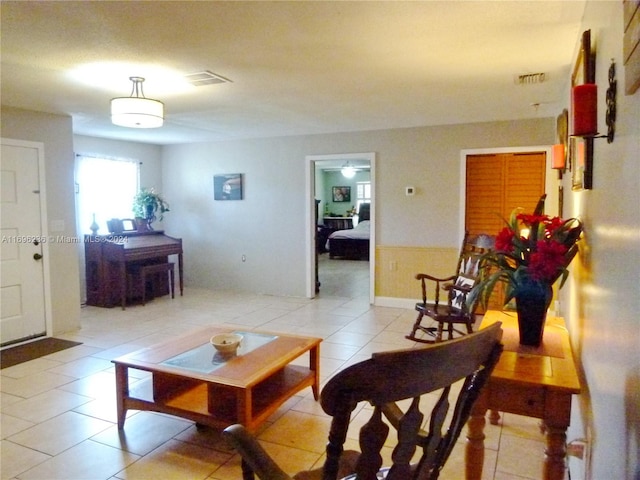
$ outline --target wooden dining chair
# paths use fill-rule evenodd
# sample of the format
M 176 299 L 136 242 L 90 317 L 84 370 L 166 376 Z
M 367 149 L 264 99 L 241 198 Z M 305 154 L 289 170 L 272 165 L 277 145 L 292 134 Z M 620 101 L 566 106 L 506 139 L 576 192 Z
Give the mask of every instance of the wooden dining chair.
M 418 315 L 411 331 L 405 338 L 418 342 L 427 343 L 433 343 L 442 341 L 445 328 L 447 332 L 447 339 L 452 339 L 457 334 L 461 335 L 471 333 L 475 322 L 477 302 L 471 305 L 467 304 L 467 296 L 479 279 L 480 258 L 487 252 L 494 248 L 495 238 L 485 234 L 474 236 L 466 234 L 463 241 L 455 272 L 452 276 L 441 278 L 425 273 L 419 273 L 414 277 L 421 282 L 422 300 L 415 305 Z
M 235 424 L 225 429 L 223 435 L 242 457 L 243 480 L 253 480 L 255 474 L 262 480 L 335 480 L 339 478 L 365 480 L 412 480 L 437 479 L 455 444 L 470 414 L 471 408 L 502 352 L 500 322 L 478 332 L 451 341 L 415 348 L 376 353 L 369 359 L 345 368 L 329 380 L 322 392 L 320 400 L 323 410 L 332 417 L 326 450 L 326 459 L 322 468 L 303 472 L 290 476 L 275 463 L 262 446 L 241 424 Z M 370 418 L 359 431 L 359 451 L 344 449 L 352 413 L 360 402 L 368 402 L 372 406 Z M 381 451 L 391 430 L 389 423 L 397 433 L 391 464 L 383 469 Z M 438 391 L 439 397 L 430 413 L 421 411 L 428 402 L 421 403 L 421 396 Z M 421 451 L 418 462 L 410 463 L 418 447 Z M 395 402 L 406 401 L 404 412 Z M 385 471 L 386 477 L 377 477 L 380 471 Z

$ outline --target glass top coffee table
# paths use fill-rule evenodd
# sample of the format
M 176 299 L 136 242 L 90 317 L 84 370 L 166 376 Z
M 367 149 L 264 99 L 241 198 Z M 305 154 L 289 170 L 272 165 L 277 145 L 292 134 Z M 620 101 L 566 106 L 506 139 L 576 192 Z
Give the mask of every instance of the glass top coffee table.
M 207 327 L 168 341 L 113 359 L 115 365 L 118 427 L 123 429 L 127 410 L 144 410 L 161 412 L 192 420 L 200 424 L 222 429 L 233 423 L 241 423 L 252 432 L 289 398 L 306 387 L 311 387 L 316 401 L 319 395 L 319 338 L 211 327 Z M 208 342 L 212 335 L 233 332 L 243 335 L 243 341 L 236 354 L 222 355 Z M 151 372 L 151 380 L 138 382 L 130 389 L 128 380 L 129 368 Z M 309 351 L 309 366 L 304 366 L 291 363 Z

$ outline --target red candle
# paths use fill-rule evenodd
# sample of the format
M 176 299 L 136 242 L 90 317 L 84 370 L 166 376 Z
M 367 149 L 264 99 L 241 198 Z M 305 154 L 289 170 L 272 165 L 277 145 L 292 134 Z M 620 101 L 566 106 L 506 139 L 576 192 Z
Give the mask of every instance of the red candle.
M 557 144 L 553 146 L 552 153 L 552 169 L 558 169 L 565 170 L 565 146 L 562 144 Z
M 579 85 L 574 87 L 572 92 L 573 120 L 573 135 L 580 136 L 585 136 L 597 134 L 597 85 L 591 84 Z

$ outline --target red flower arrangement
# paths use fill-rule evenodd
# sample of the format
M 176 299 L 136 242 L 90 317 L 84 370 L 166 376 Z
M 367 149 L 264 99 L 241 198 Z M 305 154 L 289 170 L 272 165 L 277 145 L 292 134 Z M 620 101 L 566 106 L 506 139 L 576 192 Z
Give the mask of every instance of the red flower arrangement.
M 551 286 L 561 277 L 561 288 L 568 276 L 568 266 L 578 252 L 578 241 L 582 232 L 582 223 L 576 218 L 565 220 L 558 217 L 550 217 L 543 214 L 546 195 L 542 195 L 533 214 L 522 213 L 522 209 L 515 209 L 504 227 L 498 234 L 495 241 L 495 249 L 482 257 L 480 281 L 473 289 L 467 302 L 473 303 L 479 299 L 485 305 L 497 282 L 506 283 L 505 304 L 525 290 L 532 288 L 542 288 L 551 291 Z

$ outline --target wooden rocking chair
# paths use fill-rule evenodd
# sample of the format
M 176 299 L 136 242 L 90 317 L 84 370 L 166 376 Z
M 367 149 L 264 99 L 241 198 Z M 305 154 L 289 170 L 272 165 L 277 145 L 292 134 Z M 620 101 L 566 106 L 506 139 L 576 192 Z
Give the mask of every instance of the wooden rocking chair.
M 480 257 L 494 247 L 495 238 L 485 234 L 474 236 L 465 234 L 457 265 L 456 274 L 443 278 L 438 278 L 425 273 L 418 273 L 415 278 L 421 281 L 422 300 L 415 305 L 418 315 L 411 332 L 406 338 L 417 342 L 428 343 L 439 342 L 443 340 L 443 332 L 446 324 L 449 339 L 454 338 L 454 333 L 462 335 L 473 332 L 477 303 L 473 305 L 467 305 L 467 296 L 478 280 Z M 427 325 L 422 324 L 426 316 L 433 321 Z M 461 325 L 465 327 L 465 331 L 458 330 L 454 325 Z M 433 301 L 428 301 L 429 292 L 433 294 Z M 441 293 L 446 294 L 446 300 L 441 301 Z M 422 332 L 424 336 L 418 336 L 418 332 Z
M 322 468 L 303 472 L 290 476 L 276 464 L 257 440 L 240 423 L 224 429 L 223 435 L 242 457 L 243 480 L 254 480 L 254 472 L 261 480 L 375 480 L 381 478 L 388 480 L 436 480 L 469 417 L 472 406 L 490 375 L 502 352 L 500 322 L 478 332 L 452 341 L 423 347 L 376 353 L 371 358 L 348 367 L 331 378 L 323 390 L 320 399 L 323 410 L 332 417 L 326 450 L 326 459 Z M 352 413 L 360 402 L 368 402 L 373 406 L 369 420 L 359 429 L 360 451 L 344 449 Z M 389 434 L 390 426 L 382 420 L 383 414 L 397 432 L 397 442 L 392 455 L 393 466 L 381 469 L 383 461 L 380 452 Z M 437 401 L 420 402 L 420 398 L 432 392 L 438 392 Z M 422 451 L 416 464 L 410 463 L 418 446 Z M 425 405 L 433 405 L 430 412 L 421 412 Z M 407 401 L 402 403 L 405 412 L 394 402 Z M 465 382 L 460 386 L 451 386 L 458 381 Z

